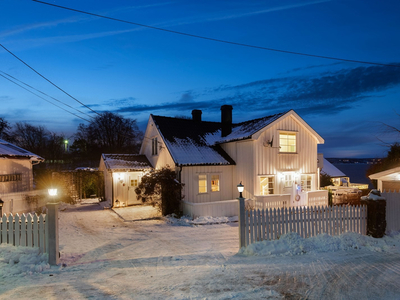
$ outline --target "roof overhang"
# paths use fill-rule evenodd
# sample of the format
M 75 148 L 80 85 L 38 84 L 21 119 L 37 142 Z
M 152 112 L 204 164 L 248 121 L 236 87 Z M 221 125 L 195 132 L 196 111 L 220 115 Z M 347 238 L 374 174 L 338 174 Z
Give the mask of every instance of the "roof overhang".
M 283 119 L 288 117 L 292 117 L 294 119 L 306 130 L 313 136 L 317 143 L 318 144 L 324 144 L 324 139 L 307 123 L 293 110 L 291 110 L 286 113 L 260 130 L 254 134 L 252 135 L 252 139 L 257 140 L 264 131 L 265 130 L 270 128 Z
M 380 172 L 373 174 L 370 175 L 369 178 L 374 180 L 391 181 L 400 181 L 400 167 L 395 167 L 397 168 L 394 168 Z

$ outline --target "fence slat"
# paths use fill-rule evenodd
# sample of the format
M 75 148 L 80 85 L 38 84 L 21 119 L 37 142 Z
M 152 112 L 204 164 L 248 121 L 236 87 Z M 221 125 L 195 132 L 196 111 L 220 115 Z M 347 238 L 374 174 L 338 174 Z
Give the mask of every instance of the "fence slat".
M 10 213 L 8 219 L 8 244 L 13 245 L 14 245 L 14 218 L 12 214 L 13 213 Z
M 41 253 L 45 253 L 47 249 L 45 246 L 45 223 L 44 225 L 45 220 L 43 216 L 44 215 L 40 215 L 39 220 L 39 245 L 40 251 Z
M 25 246 L 32 247 L 33 247 L 32 234 L 32 229 L 33 231 L 32 224 L 32 215 L 30 214 L 28 214 L 27 219 L 27 245 Z
M 255 210 L 251 210 L 250 213 L 250 220 L 249 218 L 250 224 L 250 243 L 252 244 L 254 243 L 253 236 L 253 211 Z
M 20 246 L 20 218 L 18 212 L 15 216 L 14 230 L 15 234 L 14 239 L 15 246 Z
M 3 244 L 7 244 L 8 240 L 7 239 L 7 218 L 6 214 L 3 214 L 2 218 L 2 222 L 1 231 L 2 232 L 1 237 L 1 243 Z
M 21 236 L 20 245 L 25 247 L 26 245 L 27 247 L 27 236 L 26 232 L 27 230 L 26 225 L 27 227 L 26 220 L 26 215 L 24 214 L 22 214 L 21 219 Z
M 38 217 L 36 213 L 33 216 L 33 245 L 34 247 L 38 247 L 39 245 L 39 236 L 38 221 Z

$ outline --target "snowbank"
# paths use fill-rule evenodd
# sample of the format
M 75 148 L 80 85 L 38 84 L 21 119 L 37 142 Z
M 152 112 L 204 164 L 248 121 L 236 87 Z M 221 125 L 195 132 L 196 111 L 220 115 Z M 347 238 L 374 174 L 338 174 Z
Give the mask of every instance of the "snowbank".
M 301 237 L 296 233 L 289 233 L 281 236 L 279 240 L 257 242 L 239 250 L 239 254 L 261 256 L 289 256 L 300 255 L 308 253 L 314 253 L 333 252 L 341 250 L 361 249 L 365 249 L 369 251 L 380 252 L 400 252 L 400 233 L 398 232 L 380 239 L 349 232 L 338 236 L 332 236 L 325 234 L 320 235 L 310 238 L 305 239 Z
M 28 275 L 35 273 L 39 273 L 45 270 L 50 268 L 50 266 L 47 262 L 48 259 L 47 254 L 39 254 L 39 248 L 23 247 L 17 247 L 5 244 L 1 244 L 0 247 L 0 278 L 12 276 L 19 274 L 23 274 Z
M 237 216 L 229 217 L 218 217 L 204 216 L 196 218 L 193 221 L 190 217 L 186 216 L 182 216 L 181 218 L 178 218 L 173 214 L 165 217 L 165 220 L 172 225 L 182 226 L 199 225 L 204 225 L 221 224 L 226 223 L 235 222 L 239 221 Z

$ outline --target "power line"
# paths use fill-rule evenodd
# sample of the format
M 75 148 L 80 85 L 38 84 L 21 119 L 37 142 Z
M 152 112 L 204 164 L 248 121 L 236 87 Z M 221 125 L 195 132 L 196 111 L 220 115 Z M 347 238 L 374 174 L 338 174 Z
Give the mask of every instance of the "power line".
M 4 45 L 0 44 L 1 47 L 29 68 L 41 77 L 51 84 L 64 93 L 74 100 L 90 110 L 98 115 L 99 115 L 98 113 L 71 95 L 55 84 L 44 76 L 29 65 L 24 61 L 17 56 L 5 47 Z
M 2 73 L 15 80 L 42 94 L 60 103 L 85 115 L 89 117 L 89 118 L 93 118 L 93 117 L 63 102 L 41 91 L 22 81 L 5 72 L 0 70 L 0 73 Z
M 2 74 L 0 74 L 0 76 L 13 83 L 25 90 L 44 100 L 49 103 L 71 114 L 79 118 L 88 122 L 90 122 L 90 121 L 80 116 L 75 114 L 52 102 L 37 94 L 19 84 L 11 79 L 7 77 Z
M 400 67 L 400 65 L 379 63 L 375 62 L 347 59 L 329 56 L 320 55 L 298 52 L 266 47 L 236 42 L 214 38 L 192 34 L 173 30 L 162 28 L 144 24 L 129 21 L 97 14 L 84 11 L 67 7 L 45 2 L 38 0 L 32 0 L 32 1 L 43 4 L 76 12 L 92 16 L 134 25 L 156 30 L 172 33 L 195 38 L 228 44 L 258 49 L 277 52 L 296 55 L 318 58 L 340 61 L 382 66 Z

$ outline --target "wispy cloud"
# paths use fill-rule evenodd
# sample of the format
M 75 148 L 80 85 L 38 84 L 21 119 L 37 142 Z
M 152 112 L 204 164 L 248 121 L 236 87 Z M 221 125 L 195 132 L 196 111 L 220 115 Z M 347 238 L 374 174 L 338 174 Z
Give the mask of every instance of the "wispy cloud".
M 273 113 L 290 109 L 294 109 L 302 115 L 316 115 L 325 114 L 328 109 L 331 115 L 354 108 L 360 103 L 372 97 L 372 93 L 383 92 L 388 89 L 400 85 L 400 74 L 396 68 L 387 66 L 371 66 L 367 67 L 345 68 L 340 70 L 321 73 L 310 76 L 295 76 L 261 80 L 238 85 L 209 88 L 196 94 L 195 100 L 186 91 L 178 100 L 154 105 L 145 105 L 139 104 L 117 108 L 116 112 L 145 112 L 154 113 L 158 111 L 187 111 L 192 109 L 217 110 L 223 104 L 232 104 L 244 112 Z

